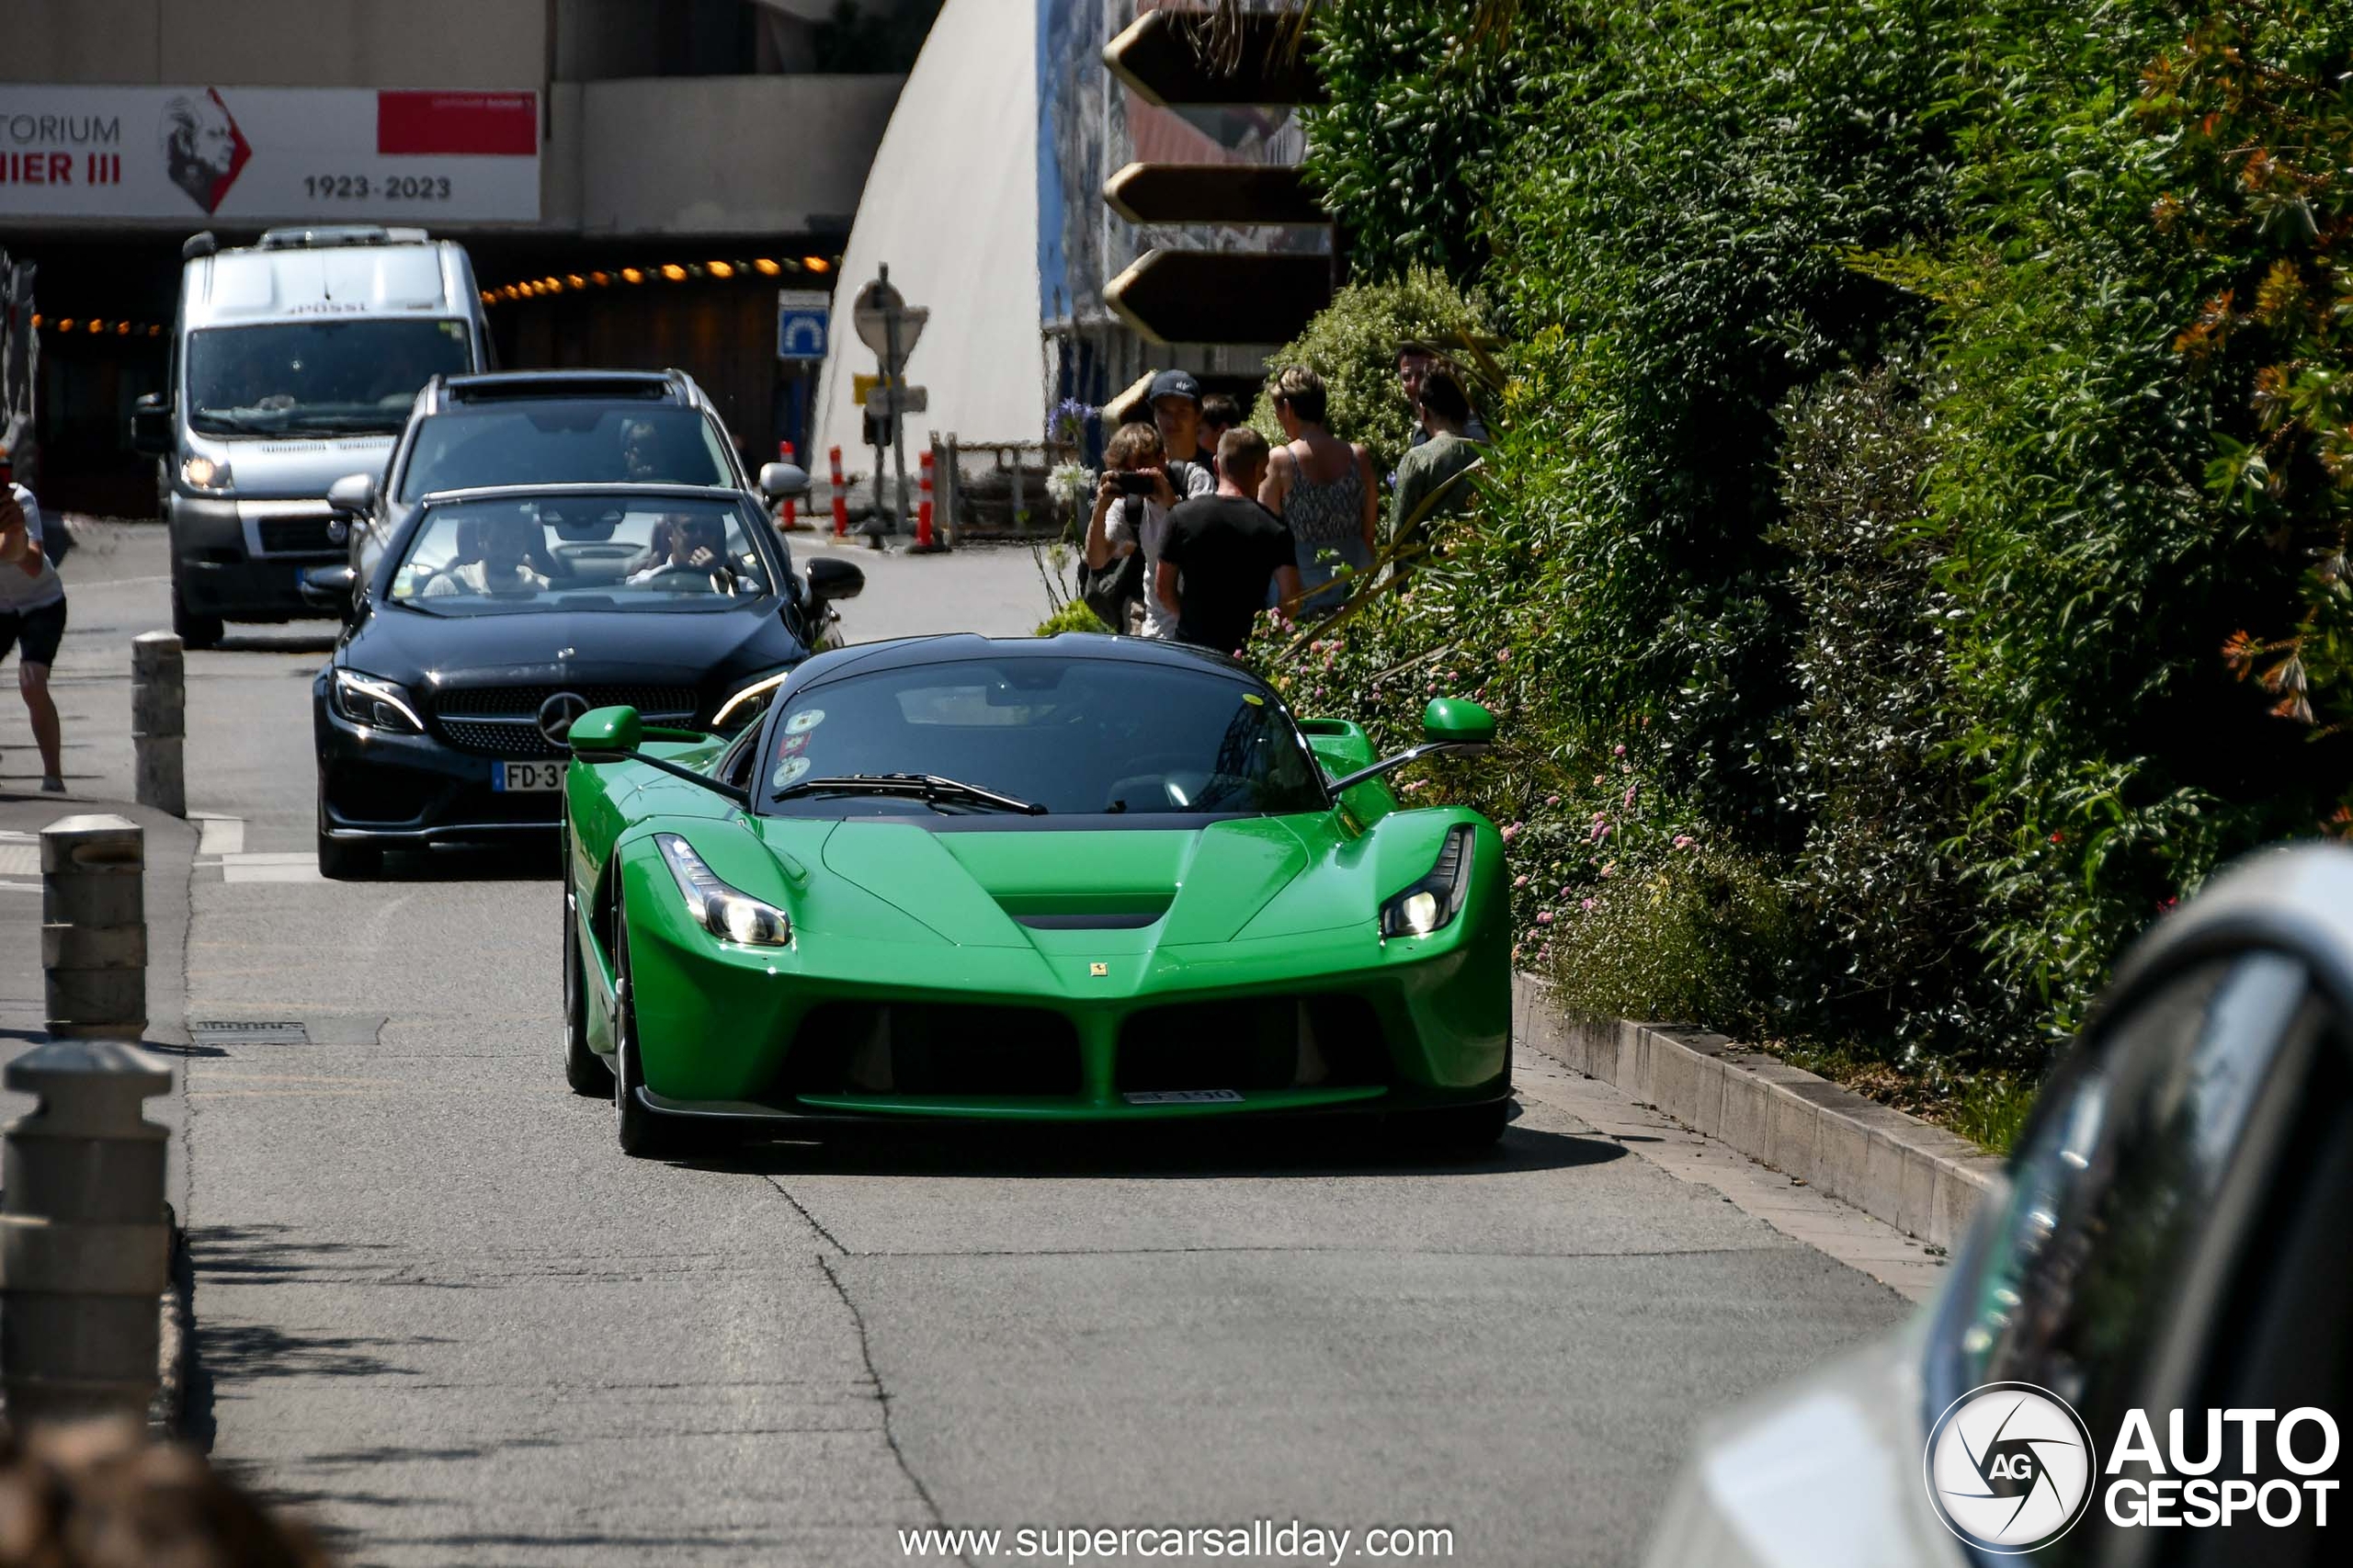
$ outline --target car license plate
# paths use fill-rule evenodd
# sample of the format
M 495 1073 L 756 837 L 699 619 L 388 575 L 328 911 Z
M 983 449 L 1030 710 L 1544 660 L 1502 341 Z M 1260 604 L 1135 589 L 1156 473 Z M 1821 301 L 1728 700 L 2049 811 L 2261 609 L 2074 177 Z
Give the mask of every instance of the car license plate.
M 1228 1089 L 1201 1089 L 1183 1091 L 1127 1092 L 1121 1096 L 1129 1105 L 1142 1106 L 1242 1103 L 1245 1097 L 1240 1092 Z
M 563 789 L 566 763 L 560 761 L 509 761 L 494 764 L 493 789 L 499 792 L 552 792 Z

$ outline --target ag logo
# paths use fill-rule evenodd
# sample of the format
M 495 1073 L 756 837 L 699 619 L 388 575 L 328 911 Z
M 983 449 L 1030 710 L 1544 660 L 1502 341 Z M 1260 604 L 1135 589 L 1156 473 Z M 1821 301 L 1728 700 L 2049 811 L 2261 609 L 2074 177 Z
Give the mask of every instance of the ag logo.
M 2071 1407 L 2047 1390 L 2020 1381 L 1981 1385 L 1953 1403 L 1931 1427 L 1925 1451 L 1926 1483 L 1932 1505 L 1946 1526 L 1963 1541 L 1991 1554 L 2009 1555 L 2034 1551 L 2063 1536 L 2088 1510 L 2097 1471 L 2089 1428 Z

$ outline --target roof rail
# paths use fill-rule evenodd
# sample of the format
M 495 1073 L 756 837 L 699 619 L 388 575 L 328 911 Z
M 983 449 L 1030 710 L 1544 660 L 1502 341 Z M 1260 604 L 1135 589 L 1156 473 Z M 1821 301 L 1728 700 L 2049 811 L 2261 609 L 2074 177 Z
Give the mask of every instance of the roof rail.
M 181 252 L 184 262 L 212 255 L 218 251 L 218 241 L 212 232 L 208 230 L 193 234 L 184 242 Z
M 372 223 L 281 227 L 266 230 L 257 243 L 261 249 L 293 249 L 426 243 L 430 239 L 426 230 L 415 228 L 391 228 Z

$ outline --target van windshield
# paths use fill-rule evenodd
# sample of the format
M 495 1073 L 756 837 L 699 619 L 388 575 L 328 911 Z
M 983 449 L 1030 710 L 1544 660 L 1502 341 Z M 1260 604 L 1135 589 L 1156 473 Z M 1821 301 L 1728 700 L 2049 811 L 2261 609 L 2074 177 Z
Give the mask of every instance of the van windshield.
M 462 373 L 473 369 L 466 322 L 368 318 L 263 324 L 200 330 L 190 335 L 186 354 L 189 425 L 212 436 L 399 432 L 423 383 L 436 374 Z

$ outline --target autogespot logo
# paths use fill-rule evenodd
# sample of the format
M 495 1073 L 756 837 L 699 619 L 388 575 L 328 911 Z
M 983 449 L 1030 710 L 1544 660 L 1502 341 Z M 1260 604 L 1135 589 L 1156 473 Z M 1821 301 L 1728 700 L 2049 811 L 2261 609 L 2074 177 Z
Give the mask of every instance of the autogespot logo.
M 2098 1470 L 2089 1428 L 2071 1406 L 2047 1390 L 2020 1381 L 1982 1385 L 1956 1400 L 1936 1422 L 1927 1437 L 1925 1462 L 1927 1489 L 1939 1517 L 1958 1538 L 1985 1552 L 2006 1555 L 2031 1552 L 2063 1537 L 2088 1510 Z

